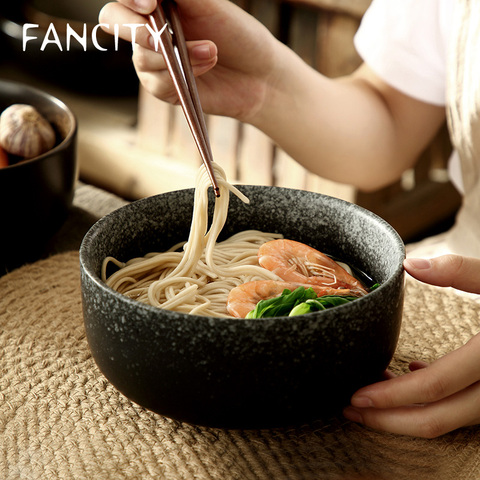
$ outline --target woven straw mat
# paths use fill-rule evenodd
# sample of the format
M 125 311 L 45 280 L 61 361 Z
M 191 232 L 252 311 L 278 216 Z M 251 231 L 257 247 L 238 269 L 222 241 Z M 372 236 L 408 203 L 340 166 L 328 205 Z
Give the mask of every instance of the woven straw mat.
M 162 479 L 275 480 L 328 479 L 449 480 L 480 479 L 480 429 L 473 427 L 456 431 L 433 440 L 420 439 L 377 432 L 340 418 L 297 428 L 266 430 L 220 430 L 183 424 L 148 411 L 132 403 L 110 385 L 97 368 L 88 349 L 83 325 L 79 278 L 78 251 L 59 254 L 12 272 L 0 279 L 0 480 Z M 409 280 L 402 332 L 392 367 L 396 372 L 404 372 L 409 361 L 419 358 L 429 361 L 461 345 L 477 332 L 480 307 L 468 299 Z

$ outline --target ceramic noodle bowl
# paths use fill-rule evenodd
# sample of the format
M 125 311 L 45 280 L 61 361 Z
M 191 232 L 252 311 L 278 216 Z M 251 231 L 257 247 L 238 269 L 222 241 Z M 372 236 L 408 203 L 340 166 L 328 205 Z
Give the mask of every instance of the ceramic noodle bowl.
M 110 289 L 100 279 L 102 260 L 110 254 L 124 261 L 151 251 L 162 251 L 188 238 L 193 204 L 193 190 L 182 190 L 140 200 L 111 213 L 96 223 L 84 238 L 80 252 L 82 293 L 86 334 L 93 356 L 101 371 L 116 388 L 131 400 L 155 412 L 181 421 L 217 427 L 248 428 L 286 426 L 323 418 L 334 414 L 347 404 L 352 393 L 361 386 L 378 380 L 391 360 L 397 343 L 401 322 L 404 287 L 403 261 L 405 253 L 402 240 L 392 227 L 369 211 L 341 200 L 310 192 L 263 186 L 240 186 L 251 202 L 248 206 L 231 194 L 228 220 L 221 237 L 226 238 L 239 231 L 250 229 L 282 233 L 285 237 L 303 242 L 353 265 L 382 285 L 364 297 L 336 308 L 299 316 L 262 319 L 225 319 L 181 314 L 142 304 Z

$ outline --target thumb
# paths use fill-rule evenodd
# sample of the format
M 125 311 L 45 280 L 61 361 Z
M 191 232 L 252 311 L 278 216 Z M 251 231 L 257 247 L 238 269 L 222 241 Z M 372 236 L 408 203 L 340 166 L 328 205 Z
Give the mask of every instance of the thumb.
M 415 278 L 423 282 L 444 287 L 453 287 L 467 292 L 480 294 L 480 259 L 473 258 L 456 255 L 445 255 L 430 259 L 408 258 L 404 261 L 404 266 L 407 272 Z

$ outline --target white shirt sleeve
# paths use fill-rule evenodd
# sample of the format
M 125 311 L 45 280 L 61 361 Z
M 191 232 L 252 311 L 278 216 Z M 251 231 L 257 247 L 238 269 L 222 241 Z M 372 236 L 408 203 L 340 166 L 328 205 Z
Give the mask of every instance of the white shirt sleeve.
M 373 0 L 362 21 L 354 40 L 356 49 L 366 64 L 389 85 L 414 98 L 425 102 L 441 106 L 445 105 L 445 94 L 447 51 L 454 4 L 454 0 Z

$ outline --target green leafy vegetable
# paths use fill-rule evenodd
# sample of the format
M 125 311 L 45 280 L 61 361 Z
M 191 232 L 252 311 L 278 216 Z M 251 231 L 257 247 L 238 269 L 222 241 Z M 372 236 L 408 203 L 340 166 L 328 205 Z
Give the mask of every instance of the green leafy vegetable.
M 247 314 L 246 318 L 264 318 L 282 316 L 291 316 L 300 315 L 333 307 L 349 302 L 358 298 L 354 296 L 347 296 L 329 295 L 318 297 L 313 289 L 301 286 L 293 291 L 285 289 L 280 296 L 265 300 L 259 301 L 255 308 Z
M 297 305 L 292 309 L 288 315 L 289 316 L 294 316 L 306 314 L 315 311 L 319 309 L 315 308 L 314 308 L 311 302 L 315 300 L 308 300 L 308 301 L 301 303 Z
M 254 310 L 253 310 L 247 314 L 246 318 L 264 318 L 282 316 L 287 316 L 295 306 L 308 300 L 309 299 L 314 299 L 318 296 L 312 288 L 305 289 L 307 288 L 301 286 L 292 291 L 286 288 L 280 296 L 258 302 Z
M 303 314 L 321 310 L 323 310 L 344 304 L 359 298 L 354 296 L 349 296 L 329 295 L 327 296 L 322 296 L 315 299 L 310 299 L 305 302 L 298 305 L 293 308 L 289 314 L 289 316 L 303 315 Z

